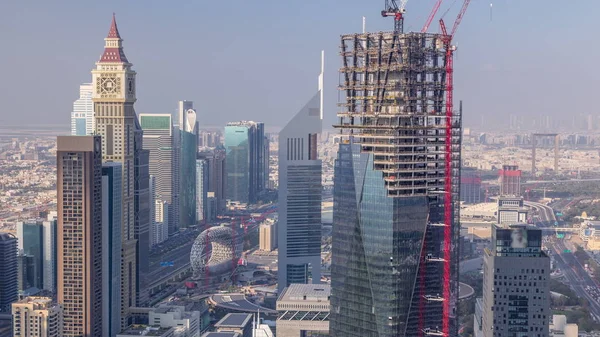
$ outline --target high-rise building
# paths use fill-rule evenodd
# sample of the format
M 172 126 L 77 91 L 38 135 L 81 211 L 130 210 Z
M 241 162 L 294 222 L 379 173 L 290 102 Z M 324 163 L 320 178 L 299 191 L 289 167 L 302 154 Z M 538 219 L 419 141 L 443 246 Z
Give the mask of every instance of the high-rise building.
M 18 246 L 20 257 L 31 257 L 32 268 L 25 268 L 27 271 L 27 286 L 20 285 L 20 291 L 30 287 L 35 287 L 39 289 L 43 289 L 43 241 L 43 222 L 41 221 L 30 220 L 26 222 L 17 222 L 17 230 Z
M 208 205 L 207 200 L 209 180 L 208 172 L 208 160 L 200 155 L 196 162 L 196 213 L 197 213 L 196 217 L 198 221 L 206 221 L 207 215 L 208 209 L 207 211 Z
M 462 201 L 468 204 L 472 204 L 484 202 L 483 200 L 481 179 L 480 175 L 476 169 L 472 168 L 464 168 L 463 166 L 461 174 L 461 182 L 460 187 L 461 191 L 460 195 L 461 201 Z
M 342 35 L 341 40 L 342 66 L 340 70 L 341 81 L 340 88 L 347 99 L 339 104 L 338 121 L 334 126 L 340 133 L 340 141 L 334 171 L 330 334 L 334 337 L 388 337 L 432 335 L 458 336 L 456 305 L 458 297 L 459 192 L 460 176 L 461 110 L 446 115 L 447 108 L 452 108 L 452 102 L 446 102 L 446 48 L 441 34 L 380 32 Z
M 216 200 L 217 212 L 219 215 L 225 208 L 226 176 L 226 150 L 221 144 L 215 148 L 212 156 L 208 156 L 209 166 L 209 183 L 208 192 L 214 192 L 214 196 Z
M 57 140 L 57 207 L 58 211 L 57 242 L 57 300 L 64 308 L 64 336 L 81 336 L 102 337 L 102 332 L 102 211 L 102 157 L 101 138 L 97 136 L 59 136 Z
M 7 313 L 11 311 L 11 304 L 18 299 L 18 269 L 17 254 L 18 250 L 17 245 L 17 238 L 12 234 L 0 232 L 0 313 Z
M 187 227 L 196 225 L 196 160 L 198 149 L 198 130 L 199 124 L 197 120 L 197 114 L 193 107 L 193 102 L 189 101 L 179 101 L 179 116 L 179 161 L 179 227 Z
M 143 132 L 143 144 L 144 148 L 150 151 L 150 158 L 149 169 L 150 175 L 154 177 L 155 183 L 155 199 L 166 202 L 172 206 L 174 195 L 174 172 L 175 168 L 174 163 L 174 131 L 171 114 L 139 114 L 139 119 Z M 168 225 L 173 233 L 176 224 L 172 213 L 168 217 L 170 221 Z M 173 206 L 169 209 L 173 212 Z M 154 199 L 150 201 L 154 204 Z
M 520 196 L 521 194 L 520 189 L 521 170 L 519 170 L 517 165 L 503 165 L 503 168 L 499 170 L 498 175 L 499 175 L 500 191 L 500 195 L 505 196 Z
M 122 189 L 122 165 L 119 163 L 105 163 L 102 168 L 102 241 L 103 245 L 102 256 L 102 302 L 103 330 L 105 335 L 112 336 L 116 335 L 120 331 L 121 313 L 121 253 Z
M 524 206 L 524 202 L 523 197 L 511 196 L 500 196 L 498 199 L 497 222 L 499 224 L 504 224 L 506 225 L 518 223 L 523 223 L 527 222 L 528 212 L 528 208 Z
M 152 239 L 153 244 L 158 244 L 164 241 L 168 238 L 169 232 L 169 225 L 168 227 L 169 219 L 169 214 L 171 213 L 169 210 L 169 205 L 166 201 L 156 200 L 154 209 L 155 211 L 155 219 Z
M 104 52 L 92 73 L 94 89 L 93 95 L 94 109 L 96 124 L 96 134 L 101 135 L 103 162 L 118 162 L 122 164 L 123 177 L 122 182 L 123 187 L 122 206 L 122 226 L 121 311 L 121 327 L 124 328 L 129 325 L 129 308 L 137 305 L 138 290 L 139 284 L 137 260 L 138 256 L 137 252 L 135 210 L 135 166 L 137 116 L 133 106 L 136 100 L 136 72 L 132 69 L 132 65 L 125 56 L 121 39 L 114 15 L 108 35 L 105 39 Z M 65 306 L 65 324 L 67 309 Z
M 321 267 L 321 223 L 322 181 L 321 177 L 322 167 L 322 162 L 318 157 L 318 135 L 322 129 L 323 105 L 323 78 L 324 52 L 322 52 L 321 67 L 321 73 L 318 79 L 318 90 L 306 104 L 288 123 L 279 133 L 279 178 L 278 241 L 278 290 L 280 294 L 285 287 L 293 283 L 309 283 L 309 275 L 312 275 L 312 283 L 320 283 Z
M 13 328 L 13 337 L 63 337 L 63 310 L 61 306 L 48 297 L 24 297 L 26 298 L 12 304 Z
M 85 83 L 80 86 L 80 90 L 79 99 L 75 100 L 73 104 L 73 110 L 71 114 L 71 135 L 75 135 L 79 136 L 90 135 L 94 133 L 95 129 L 94 111 L 92 97 L 93 87 L 93 83 Z
M 135 119 L 134 146 L 134 193 L 134 238 L 137 244 L 136 251 L 136 265 L 137 269 L 136 274 L 137 277 L 136 282 L 136 302 L 139 305 L 146 305 L 149 298 L 149 289 L 146 288 L 149 281 L 146 276 L 149 274 L 150 228 L 150 190 L 149 185 L 150 181 L 149 166 L 149 150 L 143 148 L 143 132 L 137 119 Z
M 484 337 L 510 336 L 534 336 L 545 337 L 549 336 L 549 326 L 552 316 L 550 308 L 550 258 L 542 251 L 542 230 L 524 225 L 499 226 L 495 225 L 492 230 L 492 244 L 490 249 L 486 249 L 484 253 L 484 267 L 482 318 L 482 331 Z
M 35 286 L 35 282 L 38 275 L 36 265 L 35 257 L 32 255 L 25 254 L 20 251 L 17 257 L 18 273 L 18 288 L 19 292 L 24 292 Z
M 42 219 L 29 220 L 25 222 L 17 222 L 17 229 L 18 247 L 22 264 L 26 260 L 32 260 L 25 264 L 31 263 L 30 269 L 27 273 L 25 280 L 21 280 L 20 290 L 24 290 L 21 286 L 26 283 L 28 287 L 34 287 L 50 291 L 55 293 L 56 275 L 56 219 L 50 218 L 45 221 Z
M 257 202 L 259 193 L 264 189 L 264 124 L 260 122 L 246 121 L 228 123 L 225 128 L 226 170 L 226 177 L 227 183 L 225 197 L 227 199 L 243 203 L 252 204 Z
M 259 250 L 270 252 L 274 250 L 277 246 L 278 237 L 277 236 L 277 228 L 278 224 L 276 219 L 271 219 L 267 218 L 264 223 L 261 223 L 259 227 Z

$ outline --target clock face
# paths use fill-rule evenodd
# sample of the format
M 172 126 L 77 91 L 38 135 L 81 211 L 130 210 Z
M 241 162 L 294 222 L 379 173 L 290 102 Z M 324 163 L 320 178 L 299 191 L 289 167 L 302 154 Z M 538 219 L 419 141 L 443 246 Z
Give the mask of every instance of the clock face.
M 121 89 L 121 81 L 119 77 L 109 75 L 105 75 L 98 78 L 96 85 L 96 89 L 99 94 L 103 96 L 107 96 L 114 94 L 118 94 Z

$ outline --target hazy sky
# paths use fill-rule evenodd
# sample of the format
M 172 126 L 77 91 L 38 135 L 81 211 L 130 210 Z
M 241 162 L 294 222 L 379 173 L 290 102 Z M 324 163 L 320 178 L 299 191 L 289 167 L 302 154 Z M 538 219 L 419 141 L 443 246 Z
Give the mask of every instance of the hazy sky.
M 101 55 L 112 12 L 116 12 L 119 29 L 124 42 L 125 52 L 138 74 L 138 91 L 137 112 L 173 112 L 179 99 L 193 100 L 200 115 L 200 125 L 222 125 L 228 121 L 243 119 L 265 121 L 268 126 L 283 126 L 316 90 L 320 49 L 326 51 L 326 126 L 333 123 L 338 99 L 339 35 L 361 31 L 361 17 L 366 15 L 368 31 L 391 30 L 392 20 L 379 17 L 384 0 L 286 0 L 90 1 L 2 0 L 0 4 L 0 125 L 47 124 L 63 124 L 68 128 L 73 101 L 78 97 L 78 84 L 92 80 L 90 72 Z M 490 0 L 473 0 L 455 39 L 458 45 L 455 63 L 455 100 L 463 99 L 466 124 L 495 123 L 512 113 L 533 116 L 547 113 L 554 116 L 588 113 L 598 114 L 599 68 L 595 65 L 600 57 L 600 44 L 598 40 L 600 2 L 596 0 L 493 0 L 493 20 L 490 21 Z M 435 0 L 408 0 L 406 29 L 420 30 Z M 445 20 L 450 27 L 463 1 L 445 0 L 438 15 L 453 5 Z M 436 18 L 429 31 L 439 31 Z

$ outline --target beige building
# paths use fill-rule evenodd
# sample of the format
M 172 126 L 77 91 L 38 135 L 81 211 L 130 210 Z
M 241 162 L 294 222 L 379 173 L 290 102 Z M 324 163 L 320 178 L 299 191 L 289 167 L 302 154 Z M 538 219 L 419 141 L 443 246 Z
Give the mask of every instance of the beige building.
M 57 236 L 57 301 L 62 305 L 64 313 L 64 336 L 71 337 L 102 337 L 102 163 L 101 140 L 99 136 L 59 136 L 57 140 L 57 205 L 58 213 Z
M 269 252 L 274 250 L 277 246 L 277 221 L 272 219 L 266 219 L 264 223 L 260 225 L 259 230 L 259 236 L 260 234 L 259 243 L 259 248 L 260 250 Z
M 567 323 L 567 317 L 564 315 L 552 315 L 552 321 L 550 324 L 550 337 L 579 337 L 578 325 L 573 323 Z
M 136 295 L 138 291 L 138 279 L 136 261 L 136 253 L 134 205 L 134 163 L 135 133 L 139 126 L 134 106 L 136 99 L 136 73 L 124 53 L 122 40 L 120 36 L 114 15 L 105 42 L 104 52 L 92 72 L 94 115 L 97 134 L 101 136 L 103 161 L 108 162 L 119 162 L 123 164 L 122 191 L 122 235 L 121 314 L 121 330 L 128 326 L 129 307 L 137 306 Z
M 276 308 L 278 312 L 278 316 L 276 324 L 276 331 L 277 337 L 300 337 L 305 336 L 307 332 L 329 332 L 330 297 L 331 289 L 330 285 L 322 284 L 291 284 L 282 292 L 277 301 Z
M 63 311 L 61 306 L 54 302 L 48 297 L 27 297 L 22 300 L 12 304 L 13 332 L 13 337 L 63 337 Z

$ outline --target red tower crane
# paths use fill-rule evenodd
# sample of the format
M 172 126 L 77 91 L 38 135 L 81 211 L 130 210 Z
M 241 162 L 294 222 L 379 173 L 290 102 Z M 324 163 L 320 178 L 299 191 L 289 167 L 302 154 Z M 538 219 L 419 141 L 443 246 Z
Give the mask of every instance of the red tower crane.
M 444 21 L 440 19 L 440 26 L 442 33 L 442 39 L 446 54 L 446 116 L 445 149 L 445 185 L 444 214 L 444 273 L 443 296 L 445 300 L 443 304 L 443 322 L 442 331 L 444 336 L 450 336 L 450 301 L 451 293 L 450 289 L 451 269 L 451 259 L 453 210 L 452 171 L 452 133 L 453 111 L 453 55 L 456 48 L 452 43 L 452 40 L 455 35 L 457 29 L 460 24 L 470 2 L 470 0 L 465 0 L 461 9 L 455 21 L 451 32 L 448 34 Z
M 436 14 L 440 7 L 443 0 L 437 0 L 426 22 L 421 31 L 421 33 L 426 33 Z

